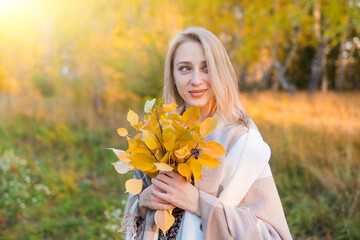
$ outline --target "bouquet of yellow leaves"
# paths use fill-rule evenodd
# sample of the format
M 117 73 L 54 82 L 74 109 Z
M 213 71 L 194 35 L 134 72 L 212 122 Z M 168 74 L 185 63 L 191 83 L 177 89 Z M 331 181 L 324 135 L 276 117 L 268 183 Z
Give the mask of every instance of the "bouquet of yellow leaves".
M 158 106 L 154 106 L 155 99 L 145 102 L 144 112 L 148 114 L 144 116 L 144 120 L 139 122 L 139 117 L 134 111 L 130 110 L 127 115 L 127 119 L 132 127 L 136 130 L 137 134 L 134 136 L 130 136 L 125 128 L 116 129 L 119 135 L 126 138 L 129 146 L 126 151 L 110 148 L 116 155 L 120 161 L 112 163 L 118 173 L 123 174 L 131 170 L 137 169 L 145 173 L 151 178 L 156 177 L 159 171 L 173 171 L 177 172 L 183 176 L 189 181 L 196 183 L 201 177 L 202 166 L 213 168 L 221 164 L 217 159 L 224 155 L 226 152 L 220 143 L 212 141 L 205 142 L 204 138 L 216 128 L 217 123 L 217 119 L 210 117 L 199 123 L 200 111 L 200 107 L 195 107 L 187 109 L 182 115 L 170 113 L 178 106 L 175 104 L 163 104 L 162 107 Z M 175 220 L 171 210 L 157 210 L 155 214 L 155 222 L 160 229 L 165 233 L 172 225 Z M 143 185 L 141 179 L 130 179 L 125 182 L 126 191 L 134 195 L 141 193 Z

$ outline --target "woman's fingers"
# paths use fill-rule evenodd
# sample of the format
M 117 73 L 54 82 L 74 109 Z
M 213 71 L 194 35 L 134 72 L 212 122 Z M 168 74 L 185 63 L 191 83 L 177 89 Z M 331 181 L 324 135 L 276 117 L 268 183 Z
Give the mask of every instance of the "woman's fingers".
M 172 205 L 167 203 L 154 203 L 153 205 L 153 209 L 158 210 L 168 210 L 173 209 L 176 207 Z
M 170 201 L 173 199 L 169 199 L 169 196 L 171 195 L 157 191 L 153 191 L 152 194 L 157 198 L 161 199 L 161 200 L 169 203 L 173 203 Z
M 172 171 L 159 171 L 158 177 L 160 175 L 164 175 L 170 178 L 174 178 L 176 176 L 176 172 Z
M 160 192 L 167 192 L 164 190 L 159 188 L 155 185 L 153 183 L 153 189 Z
M 159 192 L 168 192 L 170 190 L 170 186 L 165 183 L 162 181 L 158 179 L 154 178 L 151 181 L 154 186 L 156 187 L 153 189 Z
M 173 180 L 173 178 L 166 174 L 165 173 L 167 172 L 161 171 L 163 173 L 159 173 L 155 179 L 159 180 L 167 184 L 170 184 Z

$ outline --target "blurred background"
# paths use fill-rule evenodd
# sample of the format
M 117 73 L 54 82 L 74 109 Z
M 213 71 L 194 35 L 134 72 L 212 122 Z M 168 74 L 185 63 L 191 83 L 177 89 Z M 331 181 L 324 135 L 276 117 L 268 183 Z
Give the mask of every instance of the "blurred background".
M 360 0 L 261 0 L 228 1 L 210 0 L 204 1 L 144 0 L 0 0 L 0 239 L 122 239 L 123 235 L 117 233 L 127 197 L 124 187 L 124 180 L 131 177 L 131 173 L 125 176 L 117 174 L 112 165 L 118 158 L 107 147 L 126 149 L 126 143 L 115 131 L 120 127 L 131 129 L 125 118 L 129 107 L 141 115 L 145 100 L 161 96 L 164 60 L 170 40 L 177 32 L 189 26 L 201 26 L 210 30 L 220 38 L 227 50 L 239 79 L 240 97 L 245 109 L 254 120 L 272 150 L 271 166 L 290 229 L 295 239 L 360 239 L 360 174 Z

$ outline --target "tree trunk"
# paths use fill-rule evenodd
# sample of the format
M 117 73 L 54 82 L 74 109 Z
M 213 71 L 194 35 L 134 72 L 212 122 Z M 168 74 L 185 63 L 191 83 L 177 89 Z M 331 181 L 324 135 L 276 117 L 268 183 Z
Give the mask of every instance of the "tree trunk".
M 91 79 L 92 77 L 92 83 L 94 88 L 92 97 L 93 107 L 95 113 L 98 118 L 102 118 L 103 117 L 104 109 L 103 89 L 103 78 L 102 73 L 100 68 L 95 65 L 97 64 L 91 64 L 93 67 L 93 71 L 94 69 Z
M 345 39 L 344 37 L 340 43 L 339 56 L 338 60 L 337 73 L 335 81 L 335 90 L 339 92 L 341 91 L 343 87 L 344 75 L 345 71 L 344 70 L 344 59 L 345 43 Z
M 321 86 L 322 92 L 327 92 L 328 88 L 328 78 L 327 71 L 326 66 L 327 68 L 327 57 L 328 49 L 326 46 L 323 51 L 321 67 L 322 77 L 322 84 Z
M 277 78 L 282 87 L 287 91 L 292 94 L 294 94 L 296 89 L 294 85 L 288 82 L 286 78 L 284 69 L 282 68 L 281 63 L 277 60 L 275 60 L 274 65 L 277 74 Z
M 238 84 L 238 88 L 241 89 L 246 89 L 247 72 L 248 66 L 249 65 L 247 61 L 246 63 L 241 66 L 240 69 L 239 79 Z
M 320 43 L 317 48 L 315 55 L 312 61 L 311 68 L 311 72 L 310 81 L 308 87 L 308 92 L 311 93 L 315 92 L 318 87 L 323 75 L 325 71 L 326 65 L 323 60 L 326 60 L 325 53 L 324 44 Z
M 272 63 L 268 64 L 266 64 L 267 66 L 262 71 L 262 76 L 263 88 L 264 90 L 269 88 L 270 86 L 270 82 L 272 67 Z
M 318 43 L 317 45 L 316 52 L 311 64 L 311 73 L 310 80 L 308 86 L 308 93 L 312 93 L 317 89 L 319 84 L 322 77 L 322 63 L 324 51 L 325 44 L 322 38 L 321 31 L 320 26 L 321 28 L 321 10 L 320 1 L 315 1 L 314 10 L 313 9 L 314 25 L 314 33 Z

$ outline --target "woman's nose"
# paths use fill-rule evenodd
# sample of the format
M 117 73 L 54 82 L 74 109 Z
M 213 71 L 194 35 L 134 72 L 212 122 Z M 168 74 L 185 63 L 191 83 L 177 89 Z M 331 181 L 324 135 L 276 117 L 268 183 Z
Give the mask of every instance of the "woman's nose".
M 191 84 L 197 86 L 195 85 L 200 85 L 202 83 L 203 79 L 202 73 L 200 71 L 196 70 L 195 70 L 192 75 L 191 82 Z

